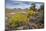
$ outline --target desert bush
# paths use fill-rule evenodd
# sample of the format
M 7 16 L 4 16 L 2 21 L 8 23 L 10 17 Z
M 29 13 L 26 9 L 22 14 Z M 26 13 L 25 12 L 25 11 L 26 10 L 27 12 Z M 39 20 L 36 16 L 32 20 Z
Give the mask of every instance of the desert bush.
M 9 25 L 11 28 L 15 28 L 20 26 L 25 25 L 28 23 L 27 16 L 24 15 L 20 13 L 16 13 L 16 15 L 9 18 Z
M 31 10 L 29 10 L 28 13 L 29 16 L 35 16 L 35 11 Z

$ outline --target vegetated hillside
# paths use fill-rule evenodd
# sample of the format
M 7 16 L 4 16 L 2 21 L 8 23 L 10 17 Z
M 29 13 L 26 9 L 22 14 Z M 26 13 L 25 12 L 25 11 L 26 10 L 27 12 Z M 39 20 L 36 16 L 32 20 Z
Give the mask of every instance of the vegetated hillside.
M 40 29 L 44 28 L 44 13 L 43 4 L 41 8 L 37 10 L 36 8 L 35 10 L 35 6 L 33 6 L 29 9 L 28 10 L 26 9 L 6 9 L 5 11 L 6 15 L 5 13 L 6 17 L 8 17 L 6 21 L 7 22 L 6 26 L 7 30 L 6 28 L 7 31 L 8 29 L 11 30 L 18 30 L 31 29 Z
M 8 25 L 10 29 L 31 29 L 43 28 L 44 26 L 44 17 L 43 19 L 44 15 L 43 12 L 45 11 L 41 10 L 38 10 L 40 11 L 34 10 L 36 11 L 30 10 L 25 11 L 27 10 L 17 10 L 19 11 L 15 10 L 8 10 L 10 9 L 6 10 L 7 12 L 6 11 L 6 15 L 8 18 L 8 24 L 10 25 Z M 24 28 L 22 28 L 22 27 L 23 27 Z
M 5 11 L 6 13 L 13 12 L 26 12 L 28 10 L 26 9 L 7 9 L 6 7 Z

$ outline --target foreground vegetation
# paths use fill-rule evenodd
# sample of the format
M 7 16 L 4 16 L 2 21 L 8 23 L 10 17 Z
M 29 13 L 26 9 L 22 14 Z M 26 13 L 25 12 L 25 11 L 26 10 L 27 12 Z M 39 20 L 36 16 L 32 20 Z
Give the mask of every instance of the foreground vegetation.
M 13 30 L 17 30 L 20 29 L 20 30 L 23 29 L 35 29 L 44 28 L 44 13 L 43 4 L 41 8 L 37 10 L 35 9 L 35 5 L 33 6 L 29 9 L 27 11 L 26 10 L 24 14 L 21 10 L 21 13 L 20 11 L 15 13 L 16 14 L 12 15 L 14 14 L 10 15 L 9 14 L 5 16 L 8 16 L 8 22 L 6 23 L 8 23 L 7 27 L 8 25 L 8 28 L 12 30 L 13 28 Z M 11 11 L 10 10 L 10 12 L 11 12 Z M 8 13 L 9 13 L 9 12 L 8 11 Z M 20 27 L 20 28 L 19 29 L 19 27 Z M 21 27 L 22 27 L 23 28 L 21 28 Z

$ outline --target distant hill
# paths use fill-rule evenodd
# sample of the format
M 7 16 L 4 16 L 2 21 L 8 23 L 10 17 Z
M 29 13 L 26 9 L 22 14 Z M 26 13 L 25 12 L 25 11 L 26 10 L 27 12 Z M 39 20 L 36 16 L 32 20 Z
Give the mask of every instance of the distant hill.
M 11 9 L 5 8 L 5 13 L 14 12 L 23 12 L 23 11 L 25 12 L 29 9 L 19 9 L 21 8 L 15 9 L 17 8 Z

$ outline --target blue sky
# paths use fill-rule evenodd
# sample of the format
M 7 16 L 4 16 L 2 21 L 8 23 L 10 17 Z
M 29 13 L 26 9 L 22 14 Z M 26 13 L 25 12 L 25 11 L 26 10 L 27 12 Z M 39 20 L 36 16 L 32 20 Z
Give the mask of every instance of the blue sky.
M 27 1 L 23 1 L 13 0 L 6 0 L 6 8 L 10 8 L 11 9 L 15 8 L 19 8 L 23 9 L 31 7 L 31 2 Z M 36 4 L 36 8 L 40 8 L 40 5 L 42 4 L 38 3 Z

